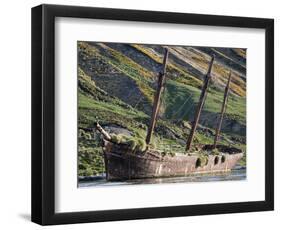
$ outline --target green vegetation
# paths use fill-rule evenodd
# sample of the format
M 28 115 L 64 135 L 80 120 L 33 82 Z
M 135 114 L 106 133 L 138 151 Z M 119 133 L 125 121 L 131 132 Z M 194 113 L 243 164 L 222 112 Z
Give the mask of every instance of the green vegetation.
M 115 134 L 111 135 L 111 141 L 114 143 L 119 144 L 123 144 L 127 145 L 130 150 L 140 152 L 144 152 L 147 148 L 147 146 L 143 138 L 136 137 L 124 135 L 124 134 Z
M 216 147 L 216 149 L 213 149 L 212 152 L 213 155 L 219 155 L 219 151 Z
M 186 140 L 190 131 L 190 126 L 199 97 L 202 80 L 195 75 L 191 74 L 171 60 L 168 64 L 166 88 L 162 96 L 161 112 L 150 145 L 146 146 L 145 139 L 150 119 L 150 115 L 155 89 L 157 72 L 153 72 L 144 66 L 137 63 L 123 53 L 101 43 L 78 42 L 78 49 L 78 135 L 78 160 L 79 176 L 86 176 L 97 175 L 104 172 L 104 167 L 102 147 L 103 142 L 99 133 L 92 130 L 96 121 L 110 132 L 113 142 L 127 144 L 131 150 L 141 152 L 148 147 L 160 150 L 163 156 L 173 156 L 177 153 L 184 153 Z M 223 125 L 222 133 L 219 144 L 232 145 L 246 150 L 245 140 L 246 114 L 246 99 L 242 93 L 235 93 L 239 91 L 245 92 L 245 82 L 237 75 L 233 84 L 236 88 L 230 95 Z M 194 145 L 201 143 L 209 144 L 213 143 L 217 116 L 220 111 L 223 98 L 223 90 L 212 86 L 221 84 L 221 78 L 219 82 L 212 82 L 208 94 L 200 121 L 200 126 L 195 134 Z M 106 89 L 112 87 L 105 87 L 105 81 L 92 80 L 98 79 L 108 75 L 116 76 L 121 83 L 126 76 L 136 84 L 123 88 L 118 88 L 118 84 L 114 85 L 112 91 Z M 132 45 L 138 52 L 142 52 L 151 63 L 162 63 L 162 58 L 158 52 L 148 46 L 138 45 Z M 130 100 L 130 95 L 139 90 L 141 94 L 140 100 L 133 105 Z M 129 91 L 128 98 L 121 99 L 113 94 L 113 90 L 122 92 Z M 206 158 L 203 153 L 199 161 L 200 165 L 206 164 Z M 246 158 L 241 160 L 241 165 L 245 165 Z M 207 63 L 204 59 L 200 58 L 200 62 Z M 239 50 L 242 56 L 243 50 Z M 222 77 L 224 84 L 226 79 Z
M 195 106 L 199 99 L 201 91 L 193 86 L 187 85 L 170 80 L 167 83 L 167 90 L 165 93 L 165 98 L 164 98 L 166 109 L 166 116 L 171 119 L 175 119 L 182 118 L 186 120 L 191 120 L 194 114 L 194 110 Z M 238 120 L 243 124 L 245 124 L 246 104 L 245 98 L 230 95 L 228 99 L 227 112 L 227 117 L 234 117 Z M 223 101 L 223 92 L 216 91 L 213 89 L 209 89 L 208 94 L 204 108 L 205 112 L 216 114 L 221 110 L 221 106 Z
M 153 79 L 153 74 L 141 66 L 134 62 L 130 59 L 118 52 L 103 44 L 101 44 L 97 47 L 107 54 L 103 55 L 100 53 L 101 51 L 96 52 L 96 55 L 103 59 L 104 60 L 110 65 L 111 65 L 119 71 L 130 77 L 134 80 L 135 80 L 140 89 L 145 96 L 151 103 L 153 102 L 154 90 L 149 86 L 149 82 Z M 98 48 L 94 48 L 95 50 Z
M 200 88 L 202 84 L 202 80 L 198 79 L 185 71 L 185 70 L 172 63 L 168 63 L 167 66 L 167 73 L 168 77 L 173 78 L 173 80 L 189 85 L 191 85 L 195 87 Z M 137 50 L 141 52 L 147 56 L 147 57 L 160 64 L 162 64 L 163 60 L 162 59 L 164 58 L 152 51 L 154 50 L 148 48 L 147 47 L 135 44 L 130 45 L 135 48 Z M 174 77 L 172 76 L 176 76 L 176 78 Z
M 79 154 L 78 155 L 78 171 L 79 175 L 84 176 L 89 176 L 99 174 L 104 172 L 104 163 L 103 159 L 102 150 L 99 144 L 100 141 L 93 141 L 92 135 L 88 132 L 86 132 L 82 129 L 79 129 L 78 134 L 79 147 L 78 150 Z

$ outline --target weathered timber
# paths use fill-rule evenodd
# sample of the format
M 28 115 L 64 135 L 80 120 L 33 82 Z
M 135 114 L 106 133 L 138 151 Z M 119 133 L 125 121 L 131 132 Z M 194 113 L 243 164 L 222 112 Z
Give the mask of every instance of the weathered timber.
M 215 149 L 217 145 L 217 143 L 219 136 L 220 132 L 223 119 L 224 114 L 226 109 L 226 107 L 229 91 L 232 74 L 230 70 L 228 81 L 226 86 L 225 89 L 223 102 L 220 115 L 219 117 L 217 126 L 216 131 L 214 142 L 213 148 Z
M 189 151 L 191 147 L 194 136 L 198 123 L 203 106 L 205 101 L 207 89 L 208 89 L 210 78 L 211 80 L 211 72 L 214 60 L 214 56 L 212 56 L 209 66 L 204 82 L 199 100 L 197 108 L 195 115 L 194 122 L 193 120 L 192 126 L 187 142 L 186 147 L 186 151 Z
M 207 160 L 203 163 L 200 159 L 200 156 L 195 154 L 189 155 L 163 156 L 160 151 L 148 149 L 144 152 L 132 152 L 129 146 L 122 144 L 117 144 L 105 141 L 105 144 L 103 149 L 105 162 L 106 174 L 106 179 L 109 181 L 118 181 L 134 179 L 147 178 L 171 177 L 195 175 L 207 173 L 225 173 L 234 168 L 238 161 L 242 158 L 244 153 L 239 149 L 232 147 L 218 145 L 217 148 L 221 153 L 218 155 L 211 154 L 207 156 Z M 212 145 L 203 145 L 202 150 L 212 149 Z
M 163 90 L 163 85 L 165 81 L 166 67 L 167 63 L 168 55 L 169 52 L 167 48 L 165 48 L 165 52 L 163 62 L 162 70 L 158 75 L 158 83 L 157 90 L 155 94 L 153 107 L 152 114 L 150 122 L 150 126 L 149 126 L 146 138 L 146 144 L 148 144 L 150 143 L 154 128 L 156 123 L 156 119 L 158 115 L 159 111 L 160 104 L 160 100 L 161 94 Z
M 100 126 L 98 122 L 95 123 L 95 128 L 102 134 L 104 139 L 108 141 L 112 140 L 111 139 L 111 136 Z

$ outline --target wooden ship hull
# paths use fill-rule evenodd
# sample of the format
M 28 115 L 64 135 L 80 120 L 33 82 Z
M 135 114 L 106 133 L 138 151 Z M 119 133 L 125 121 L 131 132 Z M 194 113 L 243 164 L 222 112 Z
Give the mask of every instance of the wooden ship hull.
M 218 145 L 217 149 L 226 152 L 219 155 L 208 155 L 206 163 L 203 165 L 200 164 L 200 158 L 197 154 L 192 155 L 164 156 L 157 150 L 148 150 L 141 153 L 133 152 L 124 145 L 116 144 L 109 142 L 105 142 L 104 153 L 104 157 L 106 172 L 106 179 L 109 181 L 115 181 L 146 178 L 170 177 L 196 175 L 194 174 L 223 173 L 228 172 L 235 167 L 236 163 L 242 158 L 244 153 L 240 149 Z M 206 149 L 212 146 L 206 145 L 202 147 Z

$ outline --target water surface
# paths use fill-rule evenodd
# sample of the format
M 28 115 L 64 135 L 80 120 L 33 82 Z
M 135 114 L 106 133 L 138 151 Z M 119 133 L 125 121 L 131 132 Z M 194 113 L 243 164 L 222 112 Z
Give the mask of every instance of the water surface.
M 106 181 L 105 176 L 94 178 L 91 179 L 93 180 L 85 181 L 81 181 L 78 183 L 78 187 L 82 188 L 111 186 L 133 185 L 140 184 L 155 184 L 174 183 L 178 183 L 199 182 L 203 182 L 226 181 L 230 181 L 245 180 L 246 178 L 246 168 L 237 167 L 230 172 L 226 173 L 216 174 L 210 174 L 198 175 L 179 177 L 155 178 L 139 179 L 135 179 L 124 181 L 110 182 Z

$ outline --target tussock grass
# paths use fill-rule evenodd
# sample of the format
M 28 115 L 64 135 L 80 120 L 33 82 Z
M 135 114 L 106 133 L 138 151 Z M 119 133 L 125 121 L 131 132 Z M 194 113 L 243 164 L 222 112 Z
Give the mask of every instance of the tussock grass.
M 114 143 L 119 144 L 124 144 L 128 146 L 132 151 L 143 152 L 147 149 L 147 146 L 144 140 L 144 139 L 136 137 L 124 135 L 125 134 L 112 134 L 111 137 L 112 139 L 110 140 Z

